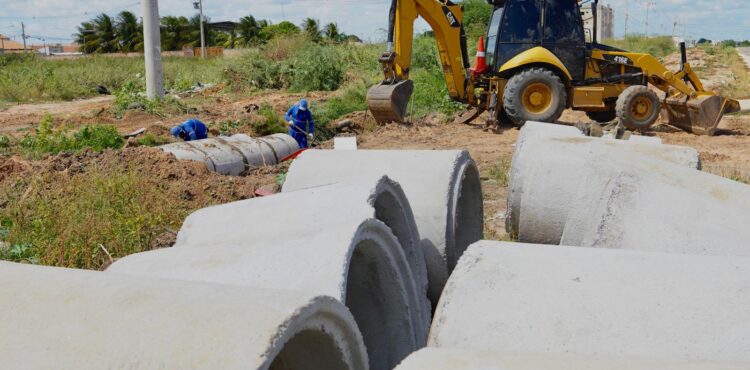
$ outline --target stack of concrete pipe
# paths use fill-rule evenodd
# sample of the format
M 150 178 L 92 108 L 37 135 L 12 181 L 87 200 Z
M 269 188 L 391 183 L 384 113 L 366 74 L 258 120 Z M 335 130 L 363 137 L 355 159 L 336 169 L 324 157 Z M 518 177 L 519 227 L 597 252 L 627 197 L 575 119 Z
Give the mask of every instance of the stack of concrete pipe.
M 509 189 L 507 227 L 521 242 L 646 250 L 687 254 L 750 255 L 750 250 L 746 246 L 750 236 L 746 223 L 750 218 L 750 186 L 699 171 L 698 155 L 695 149 L 675 146 L 633 143 L 550 134 L 558 128 L 537 124 L 523 130 L 512 164 Z M 549 129 L 545 136 L 533 133 Z
M 371 369 L 391 369 L 410 353 L 425 345 L 431 314 L 426 294 L 427 276 L 418 233 L 409 204 L 400 186 L 385 176 L 361 182 L 337 184 L 242 201 L 203 209 L 189 216 L 184 223 L 174 247 L 125 257 L 108 268 L 107 272 L 298 291 L 300 295 L 327 295 L 337 298 L 349 308 L 358 324 L 368 350 Z
M 188 160 L 204 163 L 209 170 L 224 175 L 240 175 L 258 167 L 274 165 L 280 162 L 281 160 L 299 150 L 298 144 L 291 136 L 284 134 L 276 134 L 259 138 L 253 138 L 244 134 L 237 134 L 229 137 L 219 137 L 187 142 L 177 142 L 160 146 L 161 150 L 172 154 L 179 160 Z
M 74 367 L 77 361 L 90 367 L 169 368 L 233 368 L 237 364 L 259 369 L 392 369 L 411 353 L 425 346 L 432 314 L 427 286 L 434 287 L 433 305 L 457 259 L 469 244 L 482 238 L 482 193 L 477 167 L 465 151 L 348 152 L 353 162 L 323 150 L 320 157 L 309 151 L 299 160 L 310 167 L 294 165 L 282 194 L 202 209 L 187 217 L 172 248 L 135 254 L 116 261 L 103 273 L 32 267 L 9 264 L 0 264 L 0 295 L 20 298 L 0 304 L 0 326 L 3 332 L 24 331 L 20 338 L 0 342 L 0 358 L 17 368 Z M 240 172 L 221 168 L 213 159 L 214 168 L 223 173 Z M 58 349 L 52 342 L 61 335 L 65 337 Z M 20 353 L 35 354 L 26 364 Z M 64 317 L 49 327 L 48 320 Z
M 300 295 L 293 292 L 139 277 L 0 262 L 0 349 L 0 367 L 10 369 L 298 369 L 367 370 L 367 353 L 354 318 L 338 300 L 327 296 Z
M 470 244 L 483 238 L 483 202 L 480 177 L 475 163 L 466 151 L 392 150 L 362 150 L 352 151 L 317 150 L 303 152 L 292 164 L 281 191 L 287 192 L 339 182 L 356 180 L 364 176 L 386 174 L 401 185 L 414 211 L 415 220 L 420 233 L 429 276 L 428 296 L 435 305 L 449 275 L 462 253 Z

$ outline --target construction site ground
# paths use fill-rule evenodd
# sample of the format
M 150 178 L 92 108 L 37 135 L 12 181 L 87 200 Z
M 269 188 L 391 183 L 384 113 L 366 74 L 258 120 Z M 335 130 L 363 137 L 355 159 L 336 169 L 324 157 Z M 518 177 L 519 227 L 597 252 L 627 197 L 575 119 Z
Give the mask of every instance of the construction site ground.
M 497 134 L 484 131 L 480 127 L 448 123 L 451 117 L 429 116 L 411 124 L 395 124 L 377 126 L 365 112 L 357 112 L 347 116 L 353 121 L 360 149 L 467 149 L 478 164 L 482 176 L 485 204 L 485 235 L 492 239 L 507 239 L 504 226 L 505 202 L 507 191 L 507 173 L 518 132 L 517 127 L 503 127 Z M 247 176 L 235 178 L 210 173 L 196 163 L 180 163 L 154 148 L 126 148 L 119 152 L 110 150 L 102 153 L 62 154 L 34 161 L 15 156 L 0 156 L 0 182 L 24 171 L 65 173 L 84 170 L 87 166 L 110 163 L 132 167 L 166 184 L 174 202 L 179 202 L 186 213 L 207 205 L 252 197 L 258 187 L 274 188 L 278 183 L 278 176 L 285 171 L 285 165 L 256 171 Z M 106 97 L 70 102 L 10 106 L 0 112 L 0 134 L 20 138 L 35 127 L 46 113 L 52 115 L 56 126 L 74 127 L 94 123 L 113 124 L 123 134 L 143 128 L 157 136 L 166 136 L 170 127 L 188 118 L 196 117 L 206 122 L 229 120 L 252 119 L 248 107 L 268 102 L 280 115 L 302 95 L 277 92 L 260 93 L 251 97 L 229 96 L 217 91 L 198 96 L 185 98 L 185 102 L 197 109 L 196 113 L 171 116 L 160 116 L 138 111 L 126 111 L 122 118 L 115 118 L 112 98 Z M 740 181 L 750 180 L 750 114 L 726 116 L 721 123 L 719 135 L 712 137 L 696 136 L 662 124 L 647 134 L 658 136 L 667 144 L 684 145 L 696 148 L 700 152 L 705 170 Z M 568 125 L 580 122 L 590 122 L 582 112 L 566 111 L 559 123 Z M 327 93 L 317 93 L 310 97 L 314 106 L 328 97 Z M 238 132 L 252 133 L 250 126 L 237 128 Z M 329 148 L 333 144 L 329 141 L 321 143 L 320 147 Z M 168 244 L 170 237 L 165 241 L 154 242 Z

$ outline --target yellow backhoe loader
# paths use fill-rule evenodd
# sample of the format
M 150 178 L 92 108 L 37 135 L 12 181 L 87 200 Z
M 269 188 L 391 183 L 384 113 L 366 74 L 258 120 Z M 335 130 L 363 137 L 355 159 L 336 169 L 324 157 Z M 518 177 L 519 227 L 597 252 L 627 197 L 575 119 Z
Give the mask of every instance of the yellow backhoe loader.
M 654 124 L 661 113 L 668 123 L 693 133 L 712 135 L 724 114 L 739 111 L 739 102 L 707 91 L 687 61 L 685 47 L 681 44 L 682 61 L 680 71 L 672 72 L 651 55 L 624 51 L 597 42 L 596 16 L 597 0 L 592 3 L 593 28 L 586 30 L 579 0 L 487 0 L 494 8 L 486 36 L 486 70 L 469 69 L 462 5 L 446 0 L 392 0 L 389 16 L 388 49 L 380 58 L 385 77 L 383 81 L 369 90 L 367 96 L 368 107 L 378 122 L 403 121 L 414 84 L 409 79 L 412 49 L 414 22 L 419 15 L 426 20 L 434 32 L 444 76 L 450 97 L 469 106 L 461 121 L 468 122 L 488 110 L 487 124 L 509 123 L 520 125 L 528 120 L 555 122 L 566 108 L 583 111 L 593 120 L 600 122 L 618 121 L 630 130 L 646 130 Z M 649 85 L 663 92 L 659 97 Z

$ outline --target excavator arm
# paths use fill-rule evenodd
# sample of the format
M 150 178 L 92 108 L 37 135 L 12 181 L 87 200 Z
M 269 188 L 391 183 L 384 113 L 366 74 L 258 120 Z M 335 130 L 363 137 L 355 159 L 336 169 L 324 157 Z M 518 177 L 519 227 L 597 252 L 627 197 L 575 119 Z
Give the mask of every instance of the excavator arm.
M 368 106 L 374 117 L 379 123 L 403 121 L 408 103 L 413 90 L 413 83 L 409 78 L 413 44 L 414 23 L 419 15 L 430 25 L 436 39 L 440 62 L 450 97 L 458 101 L 467 101 L 468 61 L 463 23 L 463 11 L 460 5 L 454 4 L 447 0 L 392 0 L 389 16 L 389 24 L 387 50 L 380 58 L 384 74 L 384 80 L 370 89 L 367 95 Z

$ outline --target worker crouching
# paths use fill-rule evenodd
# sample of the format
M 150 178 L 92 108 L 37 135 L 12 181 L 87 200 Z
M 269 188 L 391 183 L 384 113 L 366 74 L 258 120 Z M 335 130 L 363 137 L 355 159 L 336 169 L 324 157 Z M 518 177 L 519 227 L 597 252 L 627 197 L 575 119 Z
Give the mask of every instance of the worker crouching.
M 172 128 L 171 133 L 174 137 L 179 138 L 185 141 L 189 141 L 206 139 L 208 136 L 208 130 L 205 124 L 197 119 L 190 119 L 179 125 Z
M 295 139 L 301 148 L 309 148 L 308 142 L 312 142 L 314 138 L 314 123 L 312 115 L 308 107 L 308 103 L 305 99 L 301 99 L 297 104 L 295 104 L 289 109 L 285 115 L 285 119 L 289 124 L 289 135 Z

